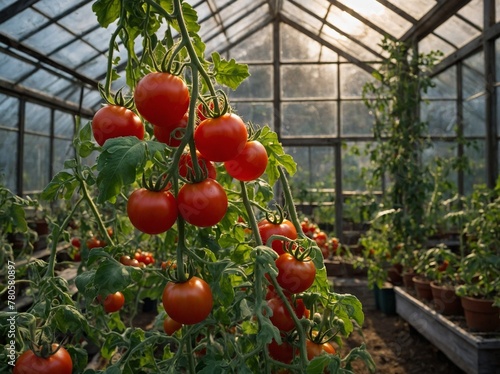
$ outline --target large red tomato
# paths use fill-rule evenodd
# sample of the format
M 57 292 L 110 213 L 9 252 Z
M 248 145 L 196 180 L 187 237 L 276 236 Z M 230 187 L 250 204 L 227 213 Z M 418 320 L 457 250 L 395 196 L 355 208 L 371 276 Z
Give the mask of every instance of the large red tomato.
M 228 199 L 223 187 L 216 181 L 210 178 L 208 178 L 200 182 L 184 184 L 180 189 L 177 197 L 179 213 L 190 224 L 200 227 L 208 227 L 217 224 L 224 216 L 228 207 Z
M 297 239 L 297 232 L 292 222 L 286 219 L 283 220 L 281 224 L 276 224 L 265 219 L 260 221 L 258 226 L 260 235 L 264 244 L 266 244 L 269 238 L 273 235 L 280 235 L 289 238 L 293 240 Z M 285 243 L 280 240 L 273 240 L 271 246 L 279 255 L 285 253 L 284 248 Z
M 190 153 L 183 153 L 180 158 L 178 167 L 179 175 L 184 178 L 188 178 L 188 173 L 194 173 L 193 168 L 193 162 Z M 217 172 L 213 163 L 204 157 L 197 150 L 196 152 L 198 163 L 202 171 L 206 170 L 208 178 L 216 179 Z
M 189 325 L 198 323 L 206 319 L 212 310 L 213 302 L 213 298 L 210 286 L 201 278 L 195 276 L 184 282 L 178 283 L 170 282 L 165 286 L 162 297 L 162 302 L 165 310 L 168 316 L 179 323 Z
M 265 172 L 268 161 L 268 156 L 265 148 L 259 141 L 248 141 L 246 144 L 242 152 L 234 159 L 224 162 L 224 166 L 230 176 L 241 181 L 251 181 L 257 179 Z
M 194 139 L 197 150 L 205 157 L 209 160 L 217 162 L 223 162 L 233 159 L 242 152 L 247 142 L 248 133 L 245 124 L 241 118 L 235 114 L 227 113 L 219 117 L 206 119 L 199 124 L 194 133 Z
M 144 138 L 144 126 L 140 118 L 132 111 L 124 107 L 115 105 L 107 105 L 98 110 L 95 114 L 92 121 L 92 129 L 95 140 L 101 147 L 107 139 L 128 136 L 134 136 L 141 140 Z
M 299 293 L 305 291 L 313 284 L 316 273 L 316 269 L 314 264 L 309 257 L 303 261 L 296 258 L 291 253 L 284 253 L 275 261 L 278 272 L 277 280 L 282 288 L 292 293 Z
M 153 128 L 154 134 L 157 140 L 161 142 L 166 144 L 171 147 L 177 147 L 180 145 L 182 136 L 185 135 L 181 129 L 185 129 L 188 124 L 188 117 L 187 112 L 178 124 L 171 126 L 163 127 L 154 125 Z
M 189 91 L 187 86 L 183 80 L 177 76 L 168 73 L 158 72 L 153 72 L 146 75 L 140 80 L 135 88 L 134 95 L 134 99 L 137 110 L 147 121 L 154 125 L 164 127 L 172 127 L 180 122 L 188 109 L 189 103 Z
M 15 366 L 13 370 L 13 374 L 55 374 L 53 373 L 62 374 L 71 374 L 73 370 L 72 358 L 64 347 L 59 347 L 56 353 L 46 358 L 38 356 L 31 350 L 26 351 L 20 355 L 16 362 Z M 58 348 L 58 344 L 52 344 L 52 350 L 54 351 Z
M 178 214 L 177 202 L 172 193 L 166 190 L 158 191 L 152 191 L 145 188 L 140 188 L 131 194 L 127 203 L 127 213 L 131 222 L 138 230 L 151 235 L 162 233 L 170 229 L 176 221 Z

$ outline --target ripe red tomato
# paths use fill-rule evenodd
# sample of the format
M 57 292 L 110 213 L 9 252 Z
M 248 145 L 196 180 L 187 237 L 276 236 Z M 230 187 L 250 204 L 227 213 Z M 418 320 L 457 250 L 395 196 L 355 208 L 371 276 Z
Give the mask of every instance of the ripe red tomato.
M 101 147 L 107 139 L 126 136 L 134 136 L 141 140 L 144 138 L 144 126 L 140 118 L 132 111 L 124 107 L 113 105 L 107 105 L 98 110 L 95 114 L 92 121 L 92 129 L 95 140 Z
M 170 229 L 176 221 L 178 214 L 177 202 L 173 194 L 167 190 L 157 191 L 152 191 L 145 188 L 140 188 L 131 194 L 127 203 L 127 213 L 130 220 L 134 227 L 143 232 L 152 235 L 161 233 Z
M 106 313 L 110 313 L 115 312 L 119 310 L 124 306 L 125 300 L 124 295 L 120 292 L 119 291 L 113 294 L 109 294 L 104 300 L 102 304 Z
M 162 297 L 162 301 L 165 311 L 171 318 L 180 323 L 189 325 L 198 323 L 206 319 L 212 310 L 213 302 L 213 298 L 210 286 L 201 278 L 194 276 L 185 282 L 180 283 L 170 282 L 165 286 Z
M 288 311 L 283 301 L 279 298 L 272 298 L 267 300 L 267 304 L 272 312 L 272 316 L 270 316 L 270 320 L 274 326 L 276 326 L 279 330 L 287 332 L 292 330 L 295 326 L 294 320 Z
M 77 248 L 80 248 L 81 246 L 81 242 L 80 238 L 74 237 L 72 238 L 71 239 L 71 245 Z
M 226 193 L 221 185 L 216 181 L 210 178 L 197 183 L 186 183 L 180 189 L 177 196 L 179 212 L 186 221 L 191 224 L 200 227 L 208 227 L 217 224 L 224 216 L 228 207 L 228 201 Z
M 183 153 L 180 158 L 178 167 L 179 175 L 184 178 L 188 178 L 188 174 L 194 173 L 193 168 L 193 162 L 190 153 Z M 215 167 L 213 163 L 201 155 L 199 151 L 196 152 L 198 163 L 202 171 L 207 171 L 207 177 L 215 180 L 217 175 Z
M 446 270 L 449 264 L 449 261 L 448 260 L 444 260 L 438 267 L 438 271 L 441 272 L 447 271 Z
M 224 166 L 229 175 L 234 178 L 241 181 L 251 181 L 257 179 L 265 172 L 268 161 L 268 156 L 265 148 L 259 141 L 248 141 L 246 144 L 242 152 L 237 156 L 234 159 L 224 162 Z
M 158 141 L 166 144 L 171 147 L 177 147 L 180 145 L 182 136 L 183 136 L 183 131 L 180 129 L 185 129 L 188 124 L 188 114 L 186 113 L 180 121 L 176 124 L 172 126 L 166 126 L 168 127 L 154 125 L 153 127 L 154 135 Z
M 291 363 L 294 357 L 294 347 L 282 337 L 282 344 L 278 344 L 274 339 L 268 345 L 268 349 L 270 357 L 277 361 L 289 364 Z
M 284 236 L 293 240 L 297 239 L 297 232 L 292 222 L 286 219 L 285 219 L 279 224 L 275 224 L 271 222 L 266 219 L 260 221 L 258 226 L 260 235 L 264 244 L 267 244 L 268 239 L 273 235 L 280 235 Z M 271 247 L 280 255 L 285 253 L 284 248 L 285 243 L 280 240 L 272 240 Z
M 310 258 L 307 258 L 303 261 L 299 260 L 289 253 L 284 253 L 275 261 L 278 272 L 277 280 L 282 288 L 292 293 L 299 293 L 305 291 L 313 284 L 316 273 L 316 268 Z
M 172 335 L 181 328 L 182 328 L 182 324 L 178 322 L 171 318 L 171 317 L 168 316 L 164 319 L 163 324 L 164 331 L 168 336 Z
M 180 122 L 188 109 L 189 103 L 189 91 L 187 86 L 183 80 L 177 76 L 167 73 L 157 72 L 153 72 L 146 75 L 140 80 L 135 88 L 134 95 L 134 99 L 138 112 L 149 122 L 154 125 L 164 127 L 172 127 Z
M 51 374 L 55 373 L 62 374 L 71 374 L 73 370 L 73 366 L 71 357 L 65 348 L 61 346 L 54 354 L 46 358 L 38 356 L 31 350 L 26 351 L 20 355 L 16 362 L 15 366 L 13 370 L 13 374 L 31 374 L 35 373 L 40 374 Z M 52 350 L 54 351 L 58 348 L 58 344 L 52 344 Z
M 106 243 L 103 241 L 98 239 L 98 238 L 94 236 L 92 237 L 86 241 L 86 245 L 88 249 L 98 248 L 106 246 Z
M 318 247 L 322 248 L 321 247 L 326 244 L 328 238 L 326 233 L 322 231 L 317 231 L 319 232 L 314 233 L 313 238 L 318 246 Z
M 309 360 L 311 360 L 316 357 L 324 353 L 325 352 L 328 354 L 335 354 L 335 349 L 332 344 L 328 342 L 324 343 L 317 343 L 307 339 L 306 342 L 306 346 L 307 356 Z
M 194 133 L 194 138 L 196 149 L 205 157 L 210 161 L 221 162 L 232 160 L 242 152 L 247 142 L 248 133 L 245 124 L 241 118 L 234 114 L 227 113 L 222 116 L 215 118 L 210 118 L 206 119 L 199 124 Z

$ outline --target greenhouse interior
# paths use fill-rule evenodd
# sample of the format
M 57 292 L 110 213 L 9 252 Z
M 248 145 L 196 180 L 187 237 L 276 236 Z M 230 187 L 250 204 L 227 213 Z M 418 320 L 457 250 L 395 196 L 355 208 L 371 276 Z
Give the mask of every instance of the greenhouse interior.
M 17 374 L 216 373 L 267 373 L 500 374 L 500 0 L 0 0 L 0 372 Z

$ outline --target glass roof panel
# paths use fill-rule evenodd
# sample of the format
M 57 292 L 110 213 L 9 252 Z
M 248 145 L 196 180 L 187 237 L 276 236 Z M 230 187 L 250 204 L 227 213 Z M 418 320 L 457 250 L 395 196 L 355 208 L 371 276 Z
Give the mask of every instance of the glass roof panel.
M 77 34 L 81 34 L 88 30 L 96 27 L 96 16 L 92 9 L 90 5 L 85 5 L 73 11 L 59 21 L 60 24 L 66 27 L 73 32 Z
M 23 41 L 27 45 L 36 50 L 46 55 L 49 55 L 61 45 L 66 43 L 74 39 L 74 36 L 70 34 L 62 28 L 56 24 L 52 24 L 40 30 L 39 32 L 35 33 Z
M 298 7 L 290 1 L 283 2 L 282 12 L 285 16 L 299 24 L 305 28 L 311 31 L 317 35 L 321 28 L 322 24 L 321 20 L 319 20 Z
M 1 10 L 7 7 L 17 1 L 15 0 L 0 0 L 0 10 Z
M 394 5 L 401 9 L 409 15 L 416 19 L 420 19 L 423 15 L 427 13 L 430 9 L 436 5 L 436 0 L 420 0 L 416 1 L 400 0 L 390 0 Z
M 281 39 L 280 58 L 282 62 L 304 61 L 308 62 L 319 61 L 321 57 L 322 48 L 321 44 L 303 35 L 291 26 L 285 24 L 281 24 L 281 30 L 280 35 Z M 334 52 L 334 56 L 331 56 L 331 61 L 335 61 L 337 56 Z
M 270 25 L 253 34 L 242 42 L 229 50 L 230 57 L 241 63 L 258 61 L 261 62 L 272 62 L 273 58 L 272 29 Z
M 483 28 L 483 0 L 473 0 L 457 12 L 459 15 L 465 18 L 481 29 Z
M 477 29 L 455 16 L 453 16 L 439 27 L 435 29 L 434 33 L 448 41 L 456 47 L 459 48 L 464 45 L 471 40 L 480 35 L 480 30 Z
M 419 52 L 424 53 L 428 53 L 432 51 L 436 51 L 438 50 L 444 53 L 444 57 L 452 53 L 456 50 L 453 46 L 433 34 L 429 34 L 429 35 L 420 41 L 418 45 Z
M 406 30 L 408 30 L 412 25 L 410 22 L 405 20 L 405 19 L 384 6 L 375 0 L 340 0 L 340 2 L 349 7 L 362 16 L 384 30 L 389 34 L 396 37 L 402 36 Z
M 2 31 L 11 37 L 17 40 L 30 33 L 37 30 L 39 27 L 48 22 L 48 18 L 45 17 L 34 11 L 30 8 L 28 8 L 23 11 L 17 14 L 5 22 L 1 24 Z
M 32 65 L 19 60 L 9 55 L 1 53 L 0 56 L 0 76 L 3 80 L 11 82 L 16 82 L 26 74 L 33 69 Z
M 75 6 L 75 0 L 52 0 L 50 1 L 39 1 L 34 4 L 33 7 L 46 15 L 50 17 L 55 17 L 65 12 L 69 9 Z
M 73 68 L 77 67 L 81 63 L 82 57 L 87 58 L 90 56 L 95 55 L 95 50 L 86 43 L 85 43 L 80 40 L 75 40 L 74 42 L 62 49 L 58 51 L 53 55 L 56 60 L 66 66 Z

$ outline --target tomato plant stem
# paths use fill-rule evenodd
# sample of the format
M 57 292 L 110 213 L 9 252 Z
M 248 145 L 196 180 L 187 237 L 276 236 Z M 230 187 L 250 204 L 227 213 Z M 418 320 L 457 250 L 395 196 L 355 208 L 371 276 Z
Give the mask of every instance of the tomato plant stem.
M 63 230 L 67 227 L 73 215 L 80 204 L 84 199 L 83 195 L 73 206 L 71 210 L 64 220 L 60 227 L 54 223 L 51 235 L 51 244 L 49 260 L 46 273 L 46 277 L 55 277 L 55 266 L 57 250 L 57 246 L 59 242 L 59 239 L 61 235 Z
M 282 185 L 285 202 L 287 208 L 290 216 L 290 220 L 295 227 L 299 236 L 303 238 L 307 238 L 302 229 L 298 215 L 295 207 L 293 198 L 290 186 L 285 174 L 283 167 L 279 167 L 279 179 Z
M 249 223 L 251 227 L 254 238 L 258 246 L 263 244 L 261 236 L 259 232 L 258 227 L 257 221 L 253 210 L 251 204 L 246 188 L 246 183 L 240 180 L 241 193 L 243 201 L 248 217 Z

